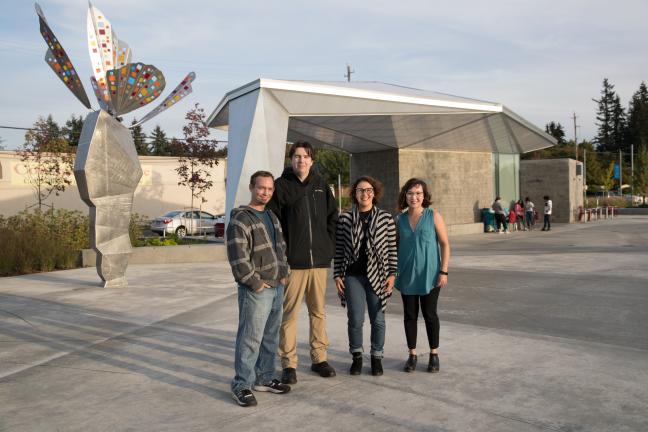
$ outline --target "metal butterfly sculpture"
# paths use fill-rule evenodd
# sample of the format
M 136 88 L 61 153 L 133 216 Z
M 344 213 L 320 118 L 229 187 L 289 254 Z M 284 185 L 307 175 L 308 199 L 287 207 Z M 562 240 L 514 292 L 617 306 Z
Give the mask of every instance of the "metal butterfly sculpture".
M 131 62 L 132 52 L 128 44 L 118 39 L 112 26 L 100 10 L 89 4 L 87 20 L 88 45 L 93 71 L 91 83 L 101 109 L 87 115 L 81 133 L 74 166 L 74 173 L 81 199 L 90 207 L 91 244 L 97 255 L 96 267 L 105 287 L 122 286 L 127 285 L 125 273 L 132 250 L 129 235 L 129 225 L 135 191 L 143 174 L 131 133 L 120 121 L 120 116 L 150 103 L 161 95 L 166 84 L 162 72 L 152 65 Z M 59 41 L 52 32 L 40 7 L 37 3 L 35 7 L 39 18 L 41 33 L 49 48 L 44 59 L 61 80 L 83 105 L 91 110 L 91 105 L 77 72 Z M 135 126 L 149 120 L 175 104 L 192 92 L 191 84 L 196 75 L 191 71 L 163 102 L 143 117 Z
M 162 93 L 166 84 L 163 73 L 154 66 L 141 63 L 131 63 L 132 51 L 129 45 L 118 38 L 111 24 L 103 13 L 97 8 L 89 4 L 87 19 L 88 45 L 93 74 L 90 80 L 100 107 L 115 118 L 148 104 L 158 98 Z M 90 109 L 91 105 L 77 72 L 62 46 L 50 28 L 40 6 L 35 4 L 40 23 L 40 31 L 49 48 L 44 58 L 61 80 L 83 105 Z M 142 118 L 135 126 L 144 123 L 175 104 L 192 92 L 191 84 L 195 78 L 195 73 L 191 71 L 162 103 Z

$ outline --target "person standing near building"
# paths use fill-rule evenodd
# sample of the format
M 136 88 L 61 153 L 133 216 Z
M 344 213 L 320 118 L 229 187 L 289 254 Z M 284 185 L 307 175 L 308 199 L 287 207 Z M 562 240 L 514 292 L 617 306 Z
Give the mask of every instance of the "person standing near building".
M 504 232 L 508 233 L 507 220 L 507 214 L 502 205 L 500 196 L 497 196 L 491 207 L 494 212 L 495 219 L 496 225 L 496 232 L 499 233 Z
M 235 376 L 231 383 L 232 396 L 238 404 L 245 407 L 258 405 L 252 390 L 281 394 L 290 392 L 291 387 L 274 379 L 276 354 L 279 340 L 279 331 L 282 318 L 284 286 L 289 272 L 281 226 L 276 216 L 265 208 L 272 196 L 274 189 L 274 180 L 271 173 L 264 171 L 258 171 L 251 176 L 249 188 L 251 193 L 250 204 L 232 210 L 227 230 L 227 254 L 234 278 L 238 284 L 239 321 L 235 349 Z
M 530 199 L 528 196 L 525 199 L 525 217 L 526 229 L 531 230 L 534 224 L 534 204 Z
M 311 370 L 323 377 L 332 377 L 336 374 L 334 368 L 327 363 L 327 350 L 329 343 L 326 328 L 325 297 L 327 270 L 330 266 L 334 251 L 336 226 L 338 215 L 337 205 L 330 189 L 323 178 L 312 171 L 314 149 L 309 142 L 295 142 L 289 152 L 291 164 L 276 182 L 276 191 L 269 205 L 281 221 L 287 246 L 287 256 L 292 271 L 284 295 L 284 313 L 281 327 L 279 349 L 283 371 L 281 382 L 287 384 L 297 383 L 296 369 L 298 364 L 297 351 L 297 319 L 302 300 L 305 299 L 309 314 Z
M 544 198 L 544 222 L 543 226 L 542 231 L 549 231 L 551 228 L 552 203 L 552 201 L 548 195 L 546 195 L 542 198 Z
M 371 373 L 375 376 L 383 375 L 382 362 L 386 328 L 384 314 L 388 299 L 391 295 L 397 271 L 397 253 L 395 224 L 391 214 L 376 207 L 384 189 L 378 180 L 368 176 L 362 176 L 353 183 L 350 194 L 353 205 L 351 210 L 342 213 L 337 223 L 336 246 L 334 261 L 334 278 L 339 295 L 346 301 L 348 322 L 349 350 L 352 356 L 352 363 L 349 371 L 350 375 L 360 375 L 362 367 L 363 341 L 363 327 L 366 304 L 371 326 Z
M 438 354 L 440 325 L 437 310 L 437 304 L 440 291 L 447 285 L 450 248 L 445 222 L 439 212 L 429 208 L 432 203 L 428 187 L 423 180 L 412 178 L 405 183 L 400 192 L 398 200 L 399 210 L 408 210 L 398 215 L 397 230 L 399 239 L 398 250 L 398 273 L 395 286 L 401 293 L 404 309 L 404 325 L 409 354 L 404 367 L 404 372 L 415 372 L 417 361 L 417 321 L 420 306 L 425 323 L 430 351 L 427 372 L 439 372 L 440 366 Z

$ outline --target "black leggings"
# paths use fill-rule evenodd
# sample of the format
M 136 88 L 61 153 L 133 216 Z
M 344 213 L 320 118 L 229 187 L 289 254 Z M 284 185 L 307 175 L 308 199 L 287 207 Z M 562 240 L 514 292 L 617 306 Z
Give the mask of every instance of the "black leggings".
M 417 342 L 417 323 L 420 303 L 422 313 L 425 323 L 430 349 L 436 349 L 439 345 L 439 333 L 440 325 L 437 313 L 437 304 L 440 291 L 440 288 L 435 288 L 429 294 L 421 296 L 419 295 L 407 295 L 401 294 L 404 308 L 404 325 L 408 349 L 415 349 Z

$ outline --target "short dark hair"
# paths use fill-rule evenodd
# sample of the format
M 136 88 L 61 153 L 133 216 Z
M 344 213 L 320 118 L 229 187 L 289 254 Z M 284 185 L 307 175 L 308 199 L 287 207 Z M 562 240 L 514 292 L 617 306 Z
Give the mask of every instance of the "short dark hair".
M 431 196 L 428 189 L 426 182 L 418 178 L 411 178 L 404 184 L 400 191 L 398 201 L 398 210 L 401 211 L 407 208 L 407 199 L 406 195 L 408 191 L 414 187 L 419 185 L 422 187 L 424 196 L 422 205 L 424 208 L 429 207 L 432 203 Z
M 292 145 L 289 151 L 289 158 L 293 159 L 292 158 L 297 148 L 303 148 L 311 159 L 314 159 L 314 149 L 312 145 L 308 142 L 304 141 L 298 141 L 293 144 Z
M 374 191 L 372 203 L 376 206 L 381 198 L 382 198 L 383 190 L 384 189 L 382 183 L 378 180 L 370 176 L 361 176 L 353 183 L 349 191 L 349 195 L 353 204 L 359 204 L 356 195 L 356 190 L 359 183 L 363 181 L 369 183 L 373 187 Z
M 267 171 L 259 170 L 261 171 L 256 171 L 250 178 L 250 185 L 251 187 L 256 186 L 256 178 L 259 177 L 267 177 L 272 178 L 274 183 L 274 178 L 273 174 Z
M 547 195 L 546 194 L 543 198 L 546 200 L 549 200 L 551 198 Z

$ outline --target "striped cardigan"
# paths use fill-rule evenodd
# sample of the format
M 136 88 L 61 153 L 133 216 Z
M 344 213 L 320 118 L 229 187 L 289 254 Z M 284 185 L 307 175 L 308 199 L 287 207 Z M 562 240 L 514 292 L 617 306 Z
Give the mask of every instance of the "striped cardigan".
M 389 295 L 384 290 L 387 277 L 391 275 L 396 275 L 397 269 L 397 257 L 396 230 L 394 220 L 389 213 L 374 206 L 371 211 L 368 222 L 367 255 L 367 277 L 374 291 L 381 301 L 383 312 L 385 309 Z M 351 211 L 344 212 L 339 216 L 336 233 L 336 247 L 334 259 L 334 277 L 344 278 L 349 265 L 358 259 L 364 235 L 357 206 L 354 205 Z

